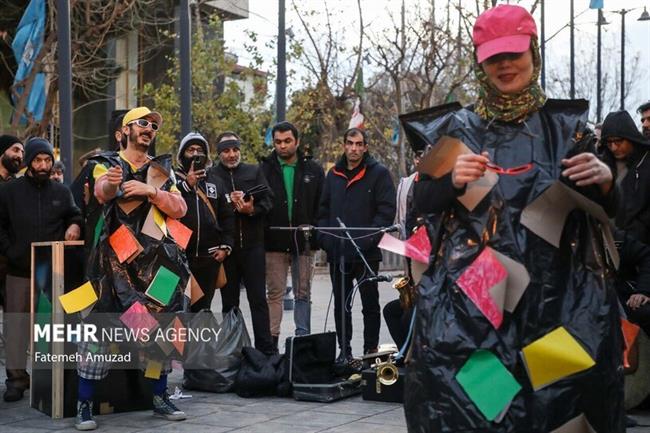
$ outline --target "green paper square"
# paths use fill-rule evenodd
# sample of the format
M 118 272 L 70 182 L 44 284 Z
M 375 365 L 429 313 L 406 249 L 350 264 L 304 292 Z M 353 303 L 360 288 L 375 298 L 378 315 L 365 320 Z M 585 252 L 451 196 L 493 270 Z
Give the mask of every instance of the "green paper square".
M 93 246 L 96 246 L 100 238 L 101 233 L 105 223 L 105 221 L 103 213 L 101 214 L 100 214 L 94 230 L 94 235 Z
M 171 299 L 181 278 L 163 266 L 160 267 L 154 278 L 150 284 L 145 294 L 162 305 L 167 305 Z
M 49 324 L 51 321 L 52 305 L 50 301 L 44 292 L 40 291 L 38 295 L 38 300 L 36 305 L 35 318 L 36 323 L 42 326 Z M 49 343 L 42 338 L 36 342 L 36 346 L 35 351 L 39 352 L 44 354 L 49 352 Z
M 469 397 L 488 420 L 493 421 L 508 405 L 521 388 L 519 384 L 512 375 L 492 352 L 487 350 L 477 350 L 469 358 L 455 377 Z

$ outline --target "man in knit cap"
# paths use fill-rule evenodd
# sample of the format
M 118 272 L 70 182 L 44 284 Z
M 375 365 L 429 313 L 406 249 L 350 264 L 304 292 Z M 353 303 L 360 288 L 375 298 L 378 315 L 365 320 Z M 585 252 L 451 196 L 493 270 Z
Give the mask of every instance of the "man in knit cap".
M 15 174 L 19 171 L 23 161 L 24 149 L 22 142 L 17 137 L 9 135 L 2 135 L 0 138 L 0 185 L 15 178 Z M 0 255 L 0 304 L 4 306 L 5 294 L 5 283 L 7 263 L 6 257 Z
M 32 242 L 71 240 L 79 239 L 81 231 L 81 215 L 67 187 L 50 179 L 51 172 L 54 161 L 52 145 L 44 138 L 32 138 L 25 145 L 25 162 L 27 169 L 24 176 L 6 184 L 0 190 L 0 254 L 6 256 L 8 261 L 6 284 L 6 293 L 4 331 L 6 343 L 6 353 L 7 387 L 4 397 L 4 401 L 16 401 L 21 399 L 25 390 L 29 387 L 29 376 L 25 369 L 27 359 L 26 352 L 29 341 L 31 246 Z
M 17 137 L 9 135 L 2 135 L 0 138 L 0 182 L 5 182 L 14 178 L 16 173 L 18 172 L 23 162 L 24 150 L 23 144 Z

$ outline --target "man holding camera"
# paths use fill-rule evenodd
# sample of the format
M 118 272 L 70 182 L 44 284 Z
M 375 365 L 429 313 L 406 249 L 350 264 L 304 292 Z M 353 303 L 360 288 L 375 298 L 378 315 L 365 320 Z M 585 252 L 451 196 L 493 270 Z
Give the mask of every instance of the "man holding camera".
M 191 132 L 182 139 L 177 157 L 179 164 L 176 170 L 177 186 L 186 202 L 188 211 L 180 221 L 193 231 L 186 252 L 190 269 L 205 295 L 190 308 L 193 313 L 210 308 L 219 276 L 222 271 L 221 266 L 226 257 L 231 253 L 233 244 L 234 218 L 233 212 L 226 200 L 226 187 L 214 172 L 207 173 L 206 167 L 209 162 L 207 140 L 199 133 Z
M 209 175 L 213 173 L 223 181 L 227 188 L 228 198 L 235 213 L 235 224 L 233 252 L 224 262 L 227 284 L 221 289 L 222 301 L 222 310 L 224 314 L 234 307 L 239 307 L 240 283 L 244 282 L 251 311 L 255 346 L 259 350 L 267 354 L 276 353 L 270 331 L 269 312 L 266 298 L 264 233 L 266 217 L 272 206 L 272 193 L 268 190 L 268 186 L 261 169 L 258 165 L 242 163 L 240 149 L 241 144 L 239 136 L 233 132 L 224 132 L 217 137 L 217 151 L 219 163 L 207 171 Z

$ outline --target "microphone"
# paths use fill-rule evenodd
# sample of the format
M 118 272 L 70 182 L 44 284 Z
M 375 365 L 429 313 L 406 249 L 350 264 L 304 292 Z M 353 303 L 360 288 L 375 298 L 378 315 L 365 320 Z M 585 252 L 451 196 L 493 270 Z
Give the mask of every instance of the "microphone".
M 377 276 L 373 276 L 366 279 L 367 282 L 371 282 L 375 281 L 380 282 L 391 282 L 393 279 L 393 277 L 389 275 L 375 275 Z
M 385 233 L 387 233 L 401 231 L 402 227 L 401 224 L 395 224 L 381 229 L 380 232 Z

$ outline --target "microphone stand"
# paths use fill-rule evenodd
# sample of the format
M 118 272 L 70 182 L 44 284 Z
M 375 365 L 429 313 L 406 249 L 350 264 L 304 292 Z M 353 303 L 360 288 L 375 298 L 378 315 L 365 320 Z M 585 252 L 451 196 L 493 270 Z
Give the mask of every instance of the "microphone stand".
M 344 359 L 347 360 L 347 351 L 345 303 L 345 241 L 348 240 L 353 244 L 357 253 L 362 259 L 366 268 L 371 275 L 370 279 L 376 281 L 390 281 L 391 278 L 378 275 L 372 270 L 358 245 L 349 233 L 349 229 L 360 231 L 384 233 L 391 229 L 392 226 L 380 228 L 376 227 L 348 227 L 337 217 L 340 227 L 306 226 L 301 226 L 293 227 L 272 226 L 268 228 L 274 230 L 303 231 L 308 233 L 312 230 L 323 232 L 344 232 L 346 236 L 340 238 L 340 259 L 339 267 L 341 282 L 340 286 L 341 330 L 341 353 Z M 298 276 L 301 272 L 298 268 Z M 298 267 L 300 266 L 298 261 Z

